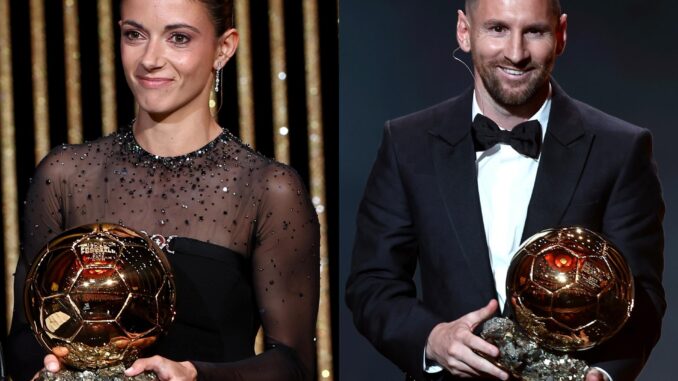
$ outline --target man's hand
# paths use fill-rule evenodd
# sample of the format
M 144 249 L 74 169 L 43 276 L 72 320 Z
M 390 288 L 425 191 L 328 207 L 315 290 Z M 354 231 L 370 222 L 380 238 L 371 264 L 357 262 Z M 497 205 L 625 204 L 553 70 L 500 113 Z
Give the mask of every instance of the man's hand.
M 456 320 L 448 323 L 441 323 L 434 327 L 427 340 L 426 353 L 427 358 L 435 361 L 455 376 L 464 377 L 474 377 L 490 375 L 503 380 L 507 380 L 509 375 L 484 358 L 474 352 L 485 354 L 490 357 L 496 357 L 500 354 L 498 348 L 490 344 L 479 337 L 473 334 L 473 330 L 480 324 L 492 316 L 498 308 L 497 300 L 491 300 L 487 306 L 463 316 Z
M 585 381 L 610 381 L 604 374 L 597 369 L 593 368 L 592 368 L 587 371 Z

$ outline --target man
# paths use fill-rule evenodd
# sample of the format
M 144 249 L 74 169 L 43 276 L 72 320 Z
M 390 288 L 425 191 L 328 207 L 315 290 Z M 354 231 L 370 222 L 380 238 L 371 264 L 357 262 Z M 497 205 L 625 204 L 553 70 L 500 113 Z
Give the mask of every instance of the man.
M 504 281 L 511 256 L 523 240 L 546 228 L 577 225 L 602 233 L 620 248 L 631 267 L 636 284 L 636 304 L 631 318 L 617 335 L 599 347 L 577 354 L 593 366 L 586 380 L 632 380 L 638 375 L 659 335 L 665 304 L 661 278 L 663 263 L 663 202 L 651 151 L 650 132 L 623 122 L 568 97 L 550 77 L 557 56 L 563 52 L 567 37 L 567 15 L 561 13 L 558 0 L 466 0 L 466 11 L 458 13 L 457 38 L 461 50 L 471 53 L 474 66 L 474 88 L 434 107 L 387 122 L 381 147 L 369 179 L 359 211 L 351 277 L 347 285 L 347 301 L 357 327 L 379 351 L 415 379 L 453 379 L 469 377 L 509 378 L 507 374 L 478 354 L 495 358 L 499 350 L 473 333 L 483 321 L 500 313 L 505 303 Z M 421 300 L 417 298 L 413 275 L 418 264 L 421 272 Z

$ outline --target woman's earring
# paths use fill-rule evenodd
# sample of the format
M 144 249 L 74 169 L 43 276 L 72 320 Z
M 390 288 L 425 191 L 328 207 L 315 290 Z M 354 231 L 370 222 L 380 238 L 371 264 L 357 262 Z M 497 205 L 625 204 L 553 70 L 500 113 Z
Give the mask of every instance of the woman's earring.
M 215 77 L 215 92 L 218 93 L 220 89 L 221 75 L 221 67 L 220 67 L 216 70 Z

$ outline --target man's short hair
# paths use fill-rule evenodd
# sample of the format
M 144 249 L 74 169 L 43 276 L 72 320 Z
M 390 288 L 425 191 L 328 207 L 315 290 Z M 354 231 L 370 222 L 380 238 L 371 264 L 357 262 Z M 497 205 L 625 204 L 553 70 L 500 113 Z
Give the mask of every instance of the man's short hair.
M 562 13 L 562 8 L 560 2 L 560 0 L 549 0 L 551 3 L 551 7 L 553 12 L 556 17 L 560 17 Z M 478 0 L 465 0 L 465 2 L 466 12 L 469 13 L 469 10 L 477 5 Z

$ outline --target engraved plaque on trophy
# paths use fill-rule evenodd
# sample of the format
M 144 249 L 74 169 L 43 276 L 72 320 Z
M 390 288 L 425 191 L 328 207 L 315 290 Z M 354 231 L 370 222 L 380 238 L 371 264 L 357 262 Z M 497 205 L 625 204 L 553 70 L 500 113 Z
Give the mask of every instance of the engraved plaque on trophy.
M 568 353 L 590 349 L 615 335 L 629 318 L 634 304 L 634 286 L 631 272 L 624 258 L 611 242 L 596 233 L 582 227 L 569 227 L 557 229 L 548 229 L 536 234 L 523 243 L 512 259 L 507 276 L 507 297 L 515 316 L 515 323 L 505 318 L 494 318 L 485 323 L 481 337 L 500 348 L 500 356 L 494 362 L 517 378 L 527 380 L 583 380 L 589 366 L 583 361 L 570 357 Z
M 67 354 L 61 357 L 66 367 L 57 373 L 41 372 L 41 378 L 45 380 L 128 380 L 122 373 L 139 355 L 141 351 L 155 342 L 169 327 L 175 316 L 175 287 L 170 265 L 162 250 L 144 234 L 119 225 L 102 223 L 81 226 L 62 233 L 50 241 L 35 259 L 27 276 L 24 295 L 28 321 L 40 344 L 47 350 L 56 354 Z M 136 380 L 156 379 L 155 373 L 147 372 L 135 377 Z

